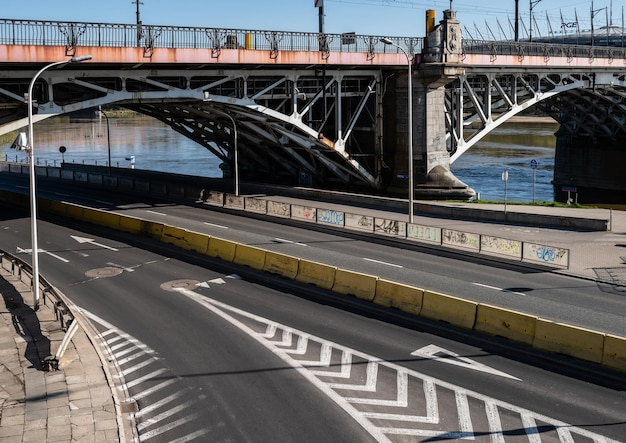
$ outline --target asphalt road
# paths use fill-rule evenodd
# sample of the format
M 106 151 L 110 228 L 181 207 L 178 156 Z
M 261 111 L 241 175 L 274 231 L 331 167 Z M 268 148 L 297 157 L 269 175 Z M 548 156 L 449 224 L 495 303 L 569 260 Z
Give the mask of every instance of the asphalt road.
M 311 289 L 293 284 L 285 291 L 283 282 L 251 271 L 165 247 L 145 248 L 134 243 L 132 238 L 90 229 L 39 222 L 41 273 L 88 315 L 100 332 L 110 358 L 117 362 L 132 398 L 138 403 L 137 423 L 142 440 L 159 441 L 188 440 L 213 441 L 412 441 L 453 440 L 473 437 L 479 441 L 612 441 L 623 441 L 626 434 L 626 394 L 621 390 L 595 384 L 522 362 L 514 353 L 498 353 L 430 333 L 427 322 L 407 326 L 386 321 L 373 310 L 363 316 L 356 298 L 353 306 L 335 303 L 335 295 L 320 292 L 314 299 L 300 297 Z M 0 249 L 26 251 L 30 242 L 30 224 L 27 214 L 17 214 L 3 207 L 0 216 Z
M 316 225 L 256 218 L 246 214 L 166 203 L 144 203 L 131 195 L 117 194 L 90 188 L 86 189 L 54 181 L 40 185 L 38 194 L 48 198 L 69 201 L 190 229 L 215 236 L 368 274 L 418 287 L 531 314 L 552 320 L 626 337 L 626 292 L 623 287 L 601 284 L 591 281 L 514 263 L 506 263 L 493 258 L 465 255 L 461 252 L 417 245 L 409 241 L 401 241 L 336 231 Z M 3 186 L 21 187 L 26 192 L 27 184 L 22 176 L 4 176 Z

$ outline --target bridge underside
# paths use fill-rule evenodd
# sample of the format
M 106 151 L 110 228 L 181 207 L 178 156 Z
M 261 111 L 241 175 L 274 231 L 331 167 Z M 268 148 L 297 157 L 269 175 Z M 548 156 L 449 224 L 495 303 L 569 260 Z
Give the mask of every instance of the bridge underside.
M 114 70 L 88 69 L 82 66 L 80 71 L 74 68 L 47 71 L 37 82 L 34 89 L 34 122 L 53 116 L 110 104 L 115 104 L 156 118 L 210 151 L 221 160 L 226 174 L 233 170 L 236 147 L 242 177 L 260 181 L 322 186 L 327 188 L 381 190 L 385 187 L 382 177 L 383 156 L 381 115 L 382 99 L 380 90 L 381 72 L 377 69 L 272 69 L 261 68 L 205 69 L 129 69 Z M 0 135 L 27 126 L 27 109 L 23 99 L 34 71 L 7 71 L 0 78 Z
M 576 72 L 571 70 L 546 69 L 545 73 L 529 72 L 509 72 L 505 69 L 466 69 L 466 73 L 446 88 L 446 119 L 449 151 L 453 162 L 491 131 L 515 115 L 534 106 L 561 124 L 557 134 L 554 181 L 557 199 L 566 198 L 567 194 L 559 192 L 562 186 L 576 187 L 582 200 L 588 202 L 599 202 L 626 198 L 626 177 L 621 167 L 626 161 L 626 76 L 619 71 Z

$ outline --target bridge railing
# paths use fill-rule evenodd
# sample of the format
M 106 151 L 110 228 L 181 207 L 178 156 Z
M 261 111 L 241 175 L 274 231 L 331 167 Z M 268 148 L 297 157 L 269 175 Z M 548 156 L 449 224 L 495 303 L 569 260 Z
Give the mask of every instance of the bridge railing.
M 313 51 L 336 52 L 394 53 L 400 52 L 399 48 L 379 42 L 383 36 L 367 36 L 350 33 L 338 34 L 325 34 L 301 32 L 290 32 L 193 27 L 96 23 L 0 19 L 0 44 L 9 45 L 33 45 L 77 47 L 81 46 L 163 48 L 185 48 L 218 50 L 223 49 L 243 49 L 277 51 Z M 410 37 L 389 37 L 393 42 L 416 53 L 422 52 L 423 39 Z
M 579 58 L 591 58 L 626 59 L 626 48 L 621 47 L 599 46 L 580 45 L 570 44 L 559 44 L 540 42 L 491 41 L 477 40 L 471 40 L 463 39 L 462 44 L 464 54 L 512 55 L 521 57 L 528 56 L 542 56 L 547 58 L 554 57 Z

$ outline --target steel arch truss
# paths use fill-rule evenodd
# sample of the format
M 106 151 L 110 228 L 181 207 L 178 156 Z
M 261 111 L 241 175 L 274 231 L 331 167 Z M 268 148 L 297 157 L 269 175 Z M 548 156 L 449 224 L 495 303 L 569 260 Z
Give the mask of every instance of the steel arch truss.
M 240 167 L 244 174 L 263 180 L 281 177 L 290 182 L 351 185 L 380 189 L 382 185 L 382 102 L 380 88 L 381 70 L 283 69 L 179 69 L 58 70 L 47 71 L 35 84 L 34 97 L 36 101 L 35 122 L 52 116 L 114 103 L 154 117 L 208 149 L 222 160 L 226 169 L 231 167 L 234 150 L 232 122 L 226 113 L 236 121 Z M 8 72 L 0 80 L 0 134 L 27 126 L 27 112 L 23 97 L 33 72 Z
M 538 103 L 552 98 L 559 94 L 579 88 L 591 87 L 593 80 L 592 76 L 587 74 L 546 72 L 542 73 L 472 72 L 468 69 L 466 73 L 446 87 L 446 120 L 449 149 L 451 154 L 450 160 L 451 164 L 488 133 L 518 113 Z

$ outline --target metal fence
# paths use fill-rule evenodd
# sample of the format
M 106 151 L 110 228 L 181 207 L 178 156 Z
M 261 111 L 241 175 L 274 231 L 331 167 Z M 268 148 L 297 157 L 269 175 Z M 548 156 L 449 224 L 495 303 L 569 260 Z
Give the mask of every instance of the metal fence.
M 11 45 L 34 45 L 75 47 L 82 46 L 162 48 L 225 49 L 243 49 L 277 51 L 314 51 L 337 52 L 394 53 L 402 52 L 396 47 L 384 44 L 380 41 L 384 36 L 369 36 L 350 33 L 338 34 L 329 34 L 211 28 L 117 24 L 24 20 L 0 19 L 0 44 Z M 392 42 L 408 49 L 413 53 L 421 53 L 425 39 L 412 37 L 389 37 Z
M 527 56 L 541 56 L 546 58 L 555 57 L 578 58 L 591 58 L 626 59 L 626 48 L 622 47 L 580 45 L 572 44 L 561 44 L 538 42 L 493 41 L 475 40 L 462 40 L 463 53 L 468 54 L 509 55 L 522 57 Z

